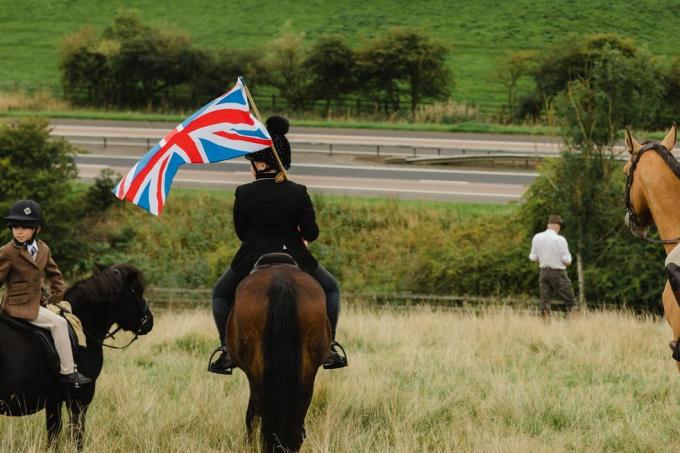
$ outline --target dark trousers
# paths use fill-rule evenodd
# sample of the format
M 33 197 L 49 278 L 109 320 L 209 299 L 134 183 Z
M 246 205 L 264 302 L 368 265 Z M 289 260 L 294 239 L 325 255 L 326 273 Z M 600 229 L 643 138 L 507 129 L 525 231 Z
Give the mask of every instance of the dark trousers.
M 567 311 L 571 310 L 575 303 L 575 298 L 570 279 L 567 274 L 566 270 L 545 268 L 541 268 L 539 276 L 539 284 L 541 303 L 541 312 L 544 316 L 550 312 L 550 306 L 551 300 L 555 295 L 565 303 Z
M 236 288 L 240 282 L 236 274 L 230 266 L 217 281 L 213 288 L 212 297 L 212 306 L 214 319 L 218 332 L 221 344 L 226 347 L 226 328 L 228 318 L 234 303 L 235 293 Z M 327 313 L 331 326 L 333 339 L 335 335 L 340 311 L 340 294 L 338 282 L 321 264 L 310 275 L 318 281 L 324 291 L 326 299 L 326 307 Z

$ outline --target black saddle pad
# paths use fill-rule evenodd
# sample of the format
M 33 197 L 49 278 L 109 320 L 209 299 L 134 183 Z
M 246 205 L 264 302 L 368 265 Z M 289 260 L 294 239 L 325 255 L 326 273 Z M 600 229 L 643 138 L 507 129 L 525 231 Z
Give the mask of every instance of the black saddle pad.
M 273 265 L 284 264 L 292 265 L 298 268 L 298 264 L 290 254 L 277 252 L 263 255 L 259 258 L 253 267 L 252 272 L 256 271 Z
M 51 334 L 49 329 L 38 327 L 25 320 L 11 317 L 5 314 L 0 312 L 0 322 L 12 329 L 34 338 L 39 342 L 44 349 L 47 355 L 50 368 L 55 374 L 59 374 L 60 368 L 60 360 Z M 69 322 L 67 322 L 72 351 L 76 359 L 78 348 L 77 338 Z

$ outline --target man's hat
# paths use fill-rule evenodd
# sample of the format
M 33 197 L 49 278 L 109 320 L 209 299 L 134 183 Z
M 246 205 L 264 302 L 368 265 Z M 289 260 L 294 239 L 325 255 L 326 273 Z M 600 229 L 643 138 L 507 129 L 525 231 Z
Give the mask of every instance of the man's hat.
M 547 223 L 550 224 L 559 224 L 564 227 L 564 223 L 560 215 L 555 214 L 551 214 L 553 215 L 550 215 Z

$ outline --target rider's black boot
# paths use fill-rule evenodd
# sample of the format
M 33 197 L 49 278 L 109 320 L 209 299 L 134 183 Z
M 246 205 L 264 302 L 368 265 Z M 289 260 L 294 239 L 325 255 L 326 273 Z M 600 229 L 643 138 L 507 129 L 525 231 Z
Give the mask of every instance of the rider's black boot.
M 219 347 L 211 356 L 211 360 L 217 351 L 221 351 L 220 356 L 214 361 L 209 363 L 208 370 L 210 372 L 221 374 L 231 375 L 233 370 L 235 366 L 232 360 L 226 347 Z
M 333 369 L 346 367 L 348 363 L 344 349 L 338 342 L 334 340 L 331 344 L 328 356 L 326 360 L 323 365 L 324 369 Z M 341 349 L 339 352 L 337 348 Z

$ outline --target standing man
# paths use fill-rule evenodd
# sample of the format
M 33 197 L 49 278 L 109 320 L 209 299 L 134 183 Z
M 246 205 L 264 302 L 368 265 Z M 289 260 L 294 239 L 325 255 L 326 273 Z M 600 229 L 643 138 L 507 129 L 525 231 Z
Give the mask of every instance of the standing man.
M 571 283 L 565 268 L 572 263 L 572 259 L 566 239 L 558 234 L 564 224 L 560 215 L 550 215 L 546 230 L 533 236 L 531 251 L 528 258 L 532 261 L 538 262 L 540 270 L 539 279 L 539 286 L 541 302 L 541 315 L 548 318 L 550 311 L 551 296 L 555 295 L 564 301 L 568 313 L 576 303 Z

